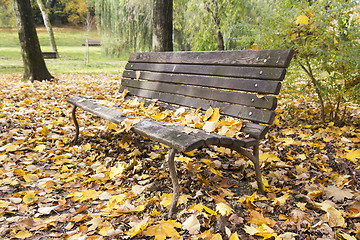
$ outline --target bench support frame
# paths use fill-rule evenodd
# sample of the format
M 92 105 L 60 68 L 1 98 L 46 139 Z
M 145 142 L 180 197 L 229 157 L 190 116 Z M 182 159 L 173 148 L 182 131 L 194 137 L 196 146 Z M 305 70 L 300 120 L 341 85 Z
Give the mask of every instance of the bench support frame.
M 75 135 L 71 143 L 71 145 L 75 145 L 78 139 L 79 133 L 79 126 L 76 116 L 76 112 L 77 106 L 74 105 L 73 109 L 72 110 L 72 119 L 74 123 L 75 127 Z
M 171 148 L 168 155 L 168 166 L 173 187 L 173 197 L 171 203 L 170 209 L 167 216 L 171 219 L 177 211 L 177 204 L 180 194 L 178 177 L 176 172 L 174 159 L 177 151 L 175 148 Z M 265 195 L 262 179 L 262 177 L 259 159 L 259 141 L 257 141 L 253 147 L 252 152 L 248 150 L 236 145 L 231 147 L 230 149 L 234 150 L 251 160 L 253 162 L 255 170 L 257 184 L 259 193 Z M 77 106 L 74 105 L 72 112 L 72 119 L 74 123 L 75 127 L 75 135 L 71 143 L 73 146 L 77 143 L 79 135 L 79 125 L 77 120 L 76 115 Z
M 179 197 L 180 193 L 179 188 L 179 184 L 177 174 L 176 172 L 174 158 L 176 153 L 176 149 L 172 148 L 169 152 L 168 160 L 168 164 L 170 175 L 173 187 L 173 195 L 171 204 L 170 209 L 168 213 L 168 217 L 171 218 L 174 213 L 176 213 L 177 209 L 177 204 Z

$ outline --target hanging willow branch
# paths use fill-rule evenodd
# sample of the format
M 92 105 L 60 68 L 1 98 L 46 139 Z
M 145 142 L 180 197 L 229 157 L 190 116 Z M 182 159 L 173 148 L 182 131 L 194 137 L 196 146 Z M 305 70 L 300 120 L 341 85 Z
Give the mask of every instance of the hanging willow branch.
M 98 26 L 100 26 L 102 31 L 102 44 L 105 55 L 117 57 L 123 57 L 132 52 L 139 51 L 150 51 L 152 44 L 152 25 L 151 21 L 152 17 L 152 0 L 96 0 L 96 13 L 98 17 Z

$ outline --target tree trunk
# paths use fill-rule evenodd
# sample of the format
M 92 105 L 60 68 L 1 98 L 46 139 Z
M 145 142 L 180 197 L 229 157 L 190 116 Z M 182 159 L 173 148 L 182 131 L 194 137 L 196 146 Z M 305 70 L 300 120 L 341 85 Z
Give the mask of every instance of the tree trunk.
M 219 9 L 218 4 L 216 0 L 212 0 L 212 3 L 210 2 L 206 2 L 205 7 L 208 12 L 211 13 L 213 19 L 217 30 L 218 48 L 219 51 L 221 51 L 225 49 L 224 45 L 224 41 L 223 36 L 221 30 L 221 21 L 219 13 Z M 214 10 L 211 9 L 210 6 L 212 4 L 214 4 Z
M 41 51 L 39 42 L 38 37 L 36 31 L 32 9 L 31 7 L 30 0 L 13 0 L 18 32 L 24 65 L 24 73 L 23 80 L 25 81 L 29 80 L 32 82 L 36 80 L 42 81 L 43 80 L 49 80 L 53 79 L 47 68 Z
M 53 52 L 56 52 L 56 56 L 58 57 L 58 53 L 57 49 L 54 35 L 51 23 L 50 23 L 47 12 L 46 12 L 44 4 L 42 0 L 37 0 L 38 5 L 40 10 L 42 14 L 43 19 L 45 27 L 46 27 L 49 37 L 50 45 Z
M 152 49 L 154 52 L 173 51 L 173 43 L 172 39 L 173 31 L 173 0 L 154 0 L 153 5 L 153 38 Z

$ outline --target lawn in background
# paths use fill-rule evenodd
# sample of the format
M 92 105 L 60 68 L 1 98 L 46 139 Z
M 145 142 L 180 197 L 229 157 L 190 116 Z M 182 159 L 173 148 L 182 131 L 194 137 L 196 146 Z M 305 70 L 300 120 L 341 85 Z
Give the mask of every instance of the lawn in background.
M 51 73 L 80 74 L 100 74 L 109 73 L 114 74 L 121 73 L 128 57 L 127 55 L 120 59 L 116 58 L 109 58 L 102 55 L 100 46 L 89 47 L 90 57 L 89 63 L 85 63 L 85 47 L 81 45 L 85 42 L 85 31 L 81 28 L 72 28 L 66 27 L 64 28 L 54 28 L 54 33 L 57 46 L 60 57 L 59 59 L 45 59 L 47 67 Z M 16 29 L 0 28 L 0 74 L 23 73 L 23 65 L 19 41 L 17 31 Z M 51 51 L 48 35 L 45 28 L 37 28 L 38 35 L 42 51 Z M 100 40 L 101 36 L 97 30 L 92 30 L 89 35 L 89 39 L 94 40 Z

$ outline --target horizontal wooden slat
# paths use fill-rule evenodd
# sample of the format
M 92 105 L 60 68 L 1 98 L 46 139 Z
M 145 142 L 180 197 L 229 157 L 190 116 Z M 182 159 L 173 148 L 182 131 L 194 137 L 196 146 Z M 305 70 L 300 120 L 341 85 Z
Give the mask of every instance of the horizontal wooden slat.
M 272 50 L 259 50 L 255 51 L 251 50 L 245 51 L 210 51 L 188 52 L 164 52 L 138 53 L 134 53 L 129 57 L 129 62 L 142 62 L 163 63 L 186 64 L 205 64 L 228 65 L 237 65 L 258 66 L 281 67 L 288 67 L 291 59 L 294 53 L 294 51 L 290 49 L 274 49 Z
M 163 82 L 193 85 L 227 89 L 233 90 L 237 90 L 255 92 L 262 94 L 272 94 L 276 95 L 280 92 L 281 82 L 277 81 L 248 79 L 226 77 L 206 76 L 195 75 L 175 74 L 164 73 L 148 72 L 139 72 L 141 80 L 142 79 Z M 137 78 L 136 71 L 123 71 L 123 78 Z
M 254 94 L 243 93 L 241 92 L 227 91 L 215 89 L 211 89 L 203 87 L 197 87 L 185 85 L 173 84 L 158 82 L 143 81 L 132 79 L 122 79 L 122 86 L 130 88 L 130 87 L 137 88 L 145 89 L 154 91 L 170 93 L 180 95 L 193 97 L 224 102 L 242 105 L 259 108 L 269 109 L 273 110 L 276 108 L 277 100 L 276 98 L 271 96 L 267 96 L 259 98 Z
M 269 127 L 265 125 L 261 125 L 256 123 L 245 121 L 244 120 L 242 127 L 240 131 L 241 132 L 248 134 L 252 137 L 253 137 L 257 139 L 263 139 L 267 133 L 269 129 Z M 127 95 L 125 99 L 128 100 L 132 100 L 135 98 L 139 101 L 144 103 L 145 106 L 149 106 L 150 104 L 154 104 L 152 100 L 148 98 L 145 98 L 133 95 L 131 93 Z M 164 110 L 169 109 L 167 110 L 176 111 L 179 107 L 179 105 L 175 104 L 168 104 L 164 102 L 158 101 L 157 104 L 159 106 Z M 212 144 L 208 143 L 206 144 L 210 145 Z
M 237 117 L 247 120 L 267 124 L 272 124 L 275 116 L 274 112 L 266 110 L 252 108 L 239 105 L 230 104 L 216 101 L 177 95 L 166 93 L 156 92 L 148 90 L 136 88 L 126 88 L 134 95 L 147 98 L 158 99 L 165 102 L 178 105 L 196 108 L 200 106 L 203 110 L 207 110 L 210 106 L 214 108 L 219 108 L 222 114 L 230 116 Z M 127 87 L 121 86 L 121 92 Z
M 148 71 L 154 72 L 177 73 L 185 74 L 204 75 L 216 76 L 235 77 L 248 78 L 255 79 L 274 80 L 279 81 L 283 80 L 285 76 L 286 70 L 285 68 L 254 67 L 240 66 L 230 66 L 208 65 L 197 65 L 175 64 L 168 64 L 146 63 L 127 63 L 125 69 L 129 70 Z
M 103 105 L 97 103 L 92 99 L 88 99 L 82 96 L 77 96 L 68 99 L 66 100 L 70 103 L 95 115 L 107 120 L 115 123 L 118 124 L 125 119 L 126 119 L 126 116 L 123 116 L 121 111 L 114 110 L 110 108 Z

